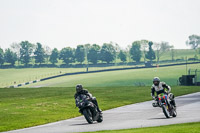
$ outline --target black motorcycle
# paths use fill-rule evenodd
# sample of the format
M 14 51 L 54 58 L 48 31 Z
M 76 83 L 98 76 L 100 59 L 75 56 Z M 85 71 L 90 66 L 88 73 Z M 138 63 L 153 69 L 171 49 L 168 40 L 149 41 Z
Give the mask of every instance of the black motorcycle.
M 76 105 L 79 109 L 79 112 L 83 115 L 84 115 L 85 118 L 89 124 L 91 124 L 95 121 L 99 122 L 99 123 L 103 121 L 103 118 L 102 113 L 98 112 L 97 110 L 97 106 L 93 103 L 92 103 L 90 99 L 87 95 L 82 94 L 80 95 L 76 98 Z

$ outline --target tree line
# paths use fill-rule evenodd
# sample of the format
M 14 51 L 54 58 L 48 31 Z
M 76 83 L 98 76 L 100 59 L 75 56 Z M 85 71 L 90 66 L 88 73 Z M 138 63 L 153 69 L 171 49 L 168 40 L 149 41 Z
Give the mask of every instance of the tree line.
M 78 63 L 82 64 L 85 60 L 87 63 L 98 64 L 98 62 L 103 62 L 110 63 L 116 61 L 116 59 L 120 59 L 122 62 L 126 62 L 128 57 L 137 63 L 141 62 L 141 58 L 144 58 L 144 61 L 149 61 L 151 62 L 155 60 L 158 62 L 160 61 L 160 57 L 167 51 L 171 51 L 172 60 L 174 60 L 174 54 L 173 45 L 171 45 L 167 42 L 162 42 L 158 43 L 146 40 L 138 40 L 140 41 L 135 41 L 125 49 L 120 48 L 118 44 L 112 42 L 108 43 L 105 43 L 101 46 L 97 44 L 93 44 L 77 45 L 77 48 L 66 47 L 59 50 L 55 48 L 51 50 L 48 46 L 44 46 L 40 43 L 33 44 L 28 41 L 23 41 L 19 43 L 14 43 L 8 48 L 4 50 L 0 48 L 0 65 L 3 65 L 5 63 L 10 63 L 13 67 L 17 61 L 26 66 L 30 63 L 33 58 L 35 63 L 39 64 L 51 62 L 54 66 L 59 61 L 57 60 L 62 60 L 64 64 L 68 65 L 72 63 Z M 200 37 L 196 35 L 191 35 L 186 43 L 186 44 L 191 46 L 194 49 L 198 49 L 200 42 Z

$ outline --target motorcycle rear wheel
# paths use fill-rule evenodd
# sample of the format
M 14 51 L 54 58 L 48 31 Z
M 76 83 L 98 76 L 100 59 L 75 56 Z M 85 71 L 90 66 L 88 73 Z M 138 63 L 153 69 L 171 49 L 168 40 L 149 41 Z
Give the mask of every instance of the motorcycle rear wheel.
M 100 118 L 96 121 L 99 123 L 101 123 L 103 121 L 103 117 L 102 114 L 98 117 Z
M 171 116 L 176 117 L 177 115 L 176 109 L 173 109 L 173 115 Z

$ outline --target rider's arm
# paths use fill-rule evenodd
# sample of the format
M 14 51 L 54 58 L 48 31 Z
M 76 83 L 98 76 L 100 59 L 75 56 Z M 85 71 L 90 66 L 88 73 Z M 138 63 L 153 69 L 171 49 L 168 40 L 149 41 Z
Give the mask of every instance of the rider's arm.
M 76 106 L 78 106 L 78 102 L 77 97 L 78 97 L 77 93 L 74 95 L 75 101 Z
M 75 93 L 74 97 L 76 100 L 77 96 L 77 93 Z
M 91 93 L 88 92 L 88 95 L 91 99 L 93 97 Z
M 171 87 L 165 83 L 163 81 L 162 86 L 168 90 L 167 93 L 170 93 L 171 91 Z
M 86 89 L 82 91 L 84 91 L 84 95 L 85 94 L 91 98 L 92 98 L 92 94 L 87 90 Z
M 155 98 L 155 94 L 154 96 L 155 92 L 155 88 L 152 86 L 151 90 L 151 94 L 152 98 Z
M 75 102 L 77 108 L 78 106 L 78 102 L 75 98 Z
M 91 100 L 93 98 L 92 94 L 87 90 L 83 90 L 84 92 L 83 93 L 89 97 Z
M 77 98 L 75 100 L 76 107 L 78 107 L 79 102 Z

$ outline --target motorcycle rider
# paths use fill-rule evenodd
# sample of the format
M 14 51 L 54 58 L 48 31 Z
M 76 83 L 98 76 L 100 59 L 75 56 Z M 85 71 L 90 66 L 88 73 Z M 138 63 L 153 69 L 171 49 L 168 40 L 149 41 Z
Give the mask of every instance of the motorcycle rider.
M 83 88 L 84 87 L 80 84 L 77 84 L 76 87 L 76 91 L 75 96 L 74 94 L 75 99 L 80 95 L 82 94 L 87 95 L 92 102 L 93 103 L 97 106 L 97 111 L 101 113 L 102 112 L 98 105 L 98 103 L 95 96 L 94 98 L 90 92 L 89 94 L 89 91 Z
M 174 105 L 175 108 L 176 106 L 176 104 L 174 98 L 174 96 L 171 92 L 170 94 L 171 90 L 171 87 L 169 86 L 164 82 L 160 82 L 160 78 L 158 77 L 154 77 L 153 80 L 153 84 L 151 88 L 151 95 L 154 100 L 157 101 L 157 106 L 158 104 L 158 98 L 154 95 L 156 91 L 157 95 L 159 95 L 161 93 L 165 93 L 167 96 L 168 94 L 168 96 L 170 100 L 170 104 Z M 167 89 L 167 91 L 164 90 Z

